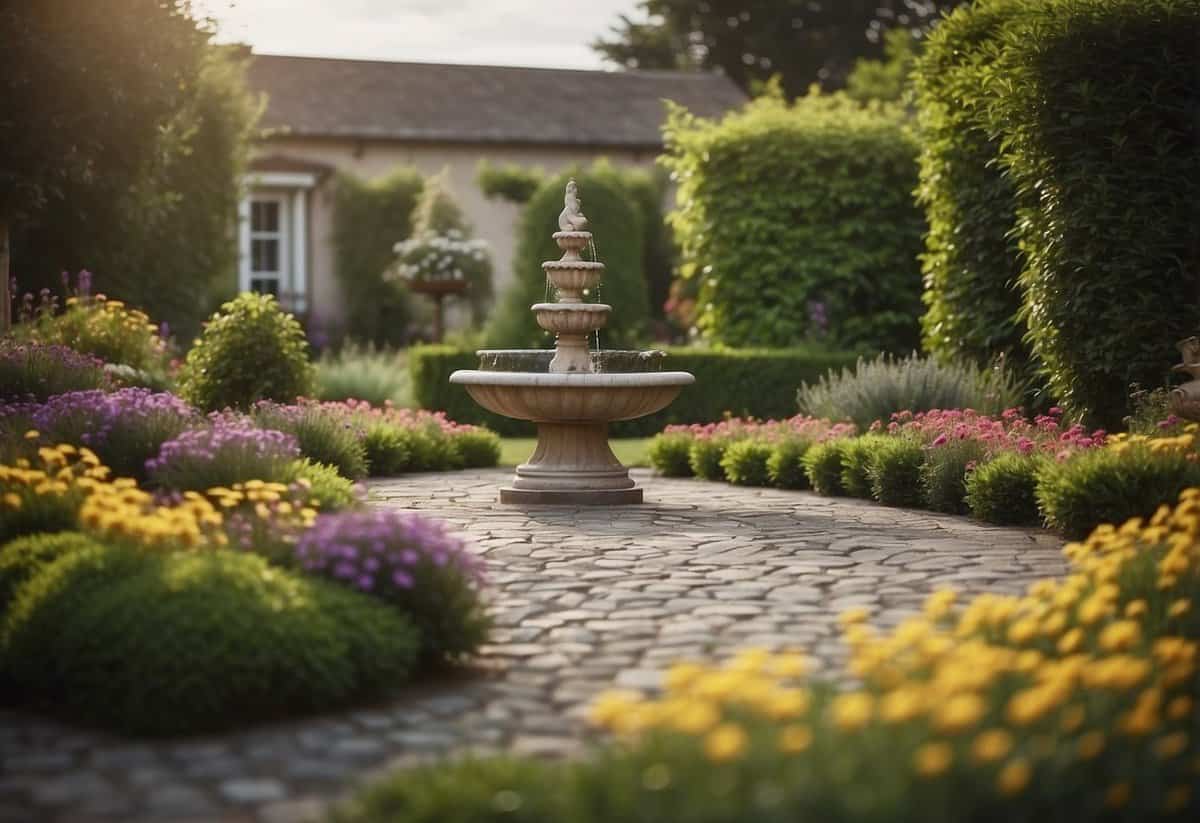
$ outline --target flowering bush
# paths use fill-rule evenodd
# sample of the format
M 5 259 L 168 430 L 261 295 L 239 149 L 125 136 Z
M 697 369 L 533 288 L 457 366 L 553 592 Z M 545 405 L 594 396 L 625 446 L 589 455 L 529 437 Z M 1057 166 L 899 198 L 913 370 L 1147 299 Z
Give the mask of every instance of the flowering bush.
M 416 515 L 377 510 L 320 515 L 311 529 L 302 534 L 295 548 L 295 559 L 302 570 L 321 575 L 387 601 L 408 615 L 420 630 L 424 656 L 436 660 L 452 660 L 473 651 L 486 637 L 489 624 L 480 591 L 483 582 L 482 563 L 439 523 Z
M 40 401 L 61 393 L 78 390 L 111 388 L 113 382 L 100 359 L 61 345 L 32 342 L 20 342 L 10 338 L 0 338 L 0 401 Z
M 21 432 L 31 428 L 41 435 L 34 442 L 79 444 L 91 448 L 117 476 L 144 478 L 146 461 L 156 456 L 164 443 L 197 422 L 197 414 L 190 406 L 172 394 L 128 387 L 111 393 L 98 390 L 75 391 L 56 395 L 42 404 L 0 404 L 0 437 L 19 437 Z
M 289 434 L 257 428 L 246 418 L 233 414 L 211 414 L 208 425 L 186 431 L 163 444 L 157 456 L 146 462 L 148 479 L 157 487 L 176 490 L 203 490 L 249 480 L 288 481 L 293 473 L 293 462 L 301 455 L 295 437 Z
M 366 477 L 368 472 L 367 453 L 363 443 L 363 433 L 354 416 L 346 412 L 342 404 L 326 404 L 303 400 L 293 405 L 283 405 L 270 401 L 260 401 L 253 406 L 251 413 L 253 419 L 261 427 L 288 433 L 296 438 L 301 455 L 315 462 L 335 467 L 344 477 L 354 480 Z
M 80 506 L 92 491 L 107 478 L 109 471 L 89 449 L 60 444 L 55 447 L 40 447 L 34 459 L 18 458 L 10 465 L 0 463 L 0 538 L 0 545 L 18 536 L 35 533 L 62 531 L 74 528 Z
M 394 249 L 398 259 L 390 277 L 406 282 L 465 281 L 473 284 L 490 277 L 491 267 L 487 243 L 480 239 L 467 239 L 459 229 L 448 229 L 444 234 L 431 231 L 420 233 L 395 244 Z

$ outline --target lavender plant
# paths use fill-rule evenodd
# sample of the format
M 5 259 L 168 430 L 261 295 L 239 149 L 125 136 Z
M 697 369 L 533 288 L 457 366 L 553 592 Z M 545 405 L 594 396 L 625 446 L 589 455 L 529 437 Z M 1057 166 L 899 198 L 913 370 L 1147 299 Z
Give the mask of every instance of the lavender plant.
M 210 415 L 208 425 L 185 431 L 163 444 L 157 456 L 146 462 L 148 478 L 152 484 L 165 489 L 201 491 L 249 480 L 288 482 L 294 472 L 293 463 L 300 455 L 296 437 L 282 432 L 257 428 L 248 418 L 240 415 L 223 413 Z
M 32 401 L 43 400 L 58 394 L 70 391 L 111 387 L 112 379 L 105 371 L 103 362 L 95 357 L 80 353 L 66 346 L 33 342 L 18 342 L 12 339 L 0 339 L 0 401 Z

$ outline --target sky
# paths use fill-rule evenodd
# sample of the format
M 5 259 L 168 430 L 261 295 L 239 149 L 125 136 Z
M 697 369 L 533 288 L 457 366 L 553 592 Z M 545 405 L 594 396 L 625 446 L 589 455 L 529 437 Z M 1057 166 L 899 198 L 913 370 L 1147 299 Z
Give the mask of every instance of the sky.
M 595 69 L 606 67 L 588 44 L 608 31 L 622 13 L 636 17 L 637 0 L 561 0 L 557 3 L 540 0 L 192 0 L 197 13 L 215 18 L 220 41 L 249 43 L 259 53 L 409 61 Z

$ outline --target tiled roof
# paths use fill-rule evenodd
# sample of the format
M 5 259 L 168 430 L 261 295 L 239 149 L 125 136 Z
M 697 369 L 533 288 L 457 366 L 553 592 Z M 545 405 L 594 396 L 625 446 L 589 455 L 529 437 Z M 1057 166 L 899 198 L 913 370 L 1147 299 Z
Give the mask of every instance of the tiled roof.
M 368 61 L 282 56 L 254 55 L 249 72 L 250 87 L 269 95 L 263 126 L 293 135 L 422 141 L 529 143 L 660 147 L 660 128 L 665 118 L 664 99 L 676 101 L 700 116 L 714 116 L 745 103 L 746 97 L 727 77 L 699 72 L 616 72 Z

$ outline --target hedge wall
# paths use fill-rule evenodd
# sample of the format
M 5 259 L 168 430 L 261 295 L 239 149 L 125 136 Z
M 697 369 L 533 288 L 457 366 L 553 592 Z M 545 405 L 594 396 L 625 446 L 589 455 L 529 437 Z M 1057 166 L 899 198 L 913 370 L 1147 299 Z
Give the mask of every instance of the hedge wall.
M 912 75 L 918 108 L 919 133 L 921 140 L 919 202 L 924 206 L 929 227 L 922 257 L 926 312 L 922 320 L 924 349 L 940 359 L 964 358 L 983 366 L 1003 354 L 1017 374 L 1027 373 L 1029 357 L 1024 323 L 1019 317 L 1023 296 L 1017 280 L 1022 270 L 1017 241 L 1012 233 L 1016 203 L 1013 185 L 994 162 L 999 153 L 999 141 L 989 136 L 984 87 L 992 69 L 987 45 L 1005 23 L 1013 21 L 1013 3 L 985 4 L 974 10 L 960 9 L 935 26 Z
M 1126 413 L 1129 383 L 1161 386 L 1177 356 L 1173 343 L 1200 328 L 1200 73 L 1200 4 L 1193 0 L 1023 0 L 1020 26 L 1004 27 L 992 48 L 1001 91 L 988 108 L 993 133 L 1003 138 L 1003 162 L 1015 184 L 1019 203 L 1017 225 L 1027 264 L 1020 279 L 1026 291 L 1025 312 L 1034 353 L 1043 363 L 1052 392 L 1068 410 L 1113 428 Z
M 781 350 L 710 350 L 686 348 L 671 348 L 664 369 L 689 372 L 696 376 L 696 384 L 683 390 L 678 399 L 664 411 L 642 419 L 612 425 L 614 437 L 650 436 L 672 423 L 712 422 L 721 419 L 725 413 L 762 418 L 784 418 L 796 415 L 795 394 L 801 382 L 814 381 L 829 370 L 853 366 L 857 355 L 848 352 L 828 351 L 810 347 Z M 462 387 L 449 385 L 449 377 L 454 370 L 478 368 L 478 359 L 473 351 L 447 346 L 418 346 L 410 349 L 408 359 L 415 401 L 422 408 L 445 411 L 455 422 L 483 424 L 506 436 L 533 436 L 534 425 L 490 414 L 477 405 Z
M 823 337 L 835 346 L 907 353 L 918 345 L 921 283 L 918 258 L 924 227 L 923 215 L 911 195 L 917 184 L 917 144 L 907 128 L 904 110 L 896 105 L 861 106 L 845 97 L 812 95 L 790 105 L 773 96 L 762 97 L 719 121 L 699 120 L 678 107 L 672 110 L 665 132 L 667 154 L 663 161 L 678 179 L 677 208 L 669 215 L 681 247 L 680 276 L 700 279 L 698 326 L 708 340 L 733 346 L 788 346 Z M 809 319 L 824 313 L 829 327 L 823 336 L 822 321 Z
M 645 229 L 642 212 L 617 173 L 611 167 L 595 166 L 589 169 L 556 175 L 542 184 L 523 211 L 513 265 L 515 281 L 501 297 L 486 334 L 487 346 L 495 348 L 553 346 L 553 337 L 538 327 L 529 309 L 532 304 L 546 301 L 549 293 L 541 262 L 559 259 L 563 253 L 552 239 L 562 210 L 566 183 L 571 176 L 577 180 L 583 211 L 594 234 L 597 256 L 608 267 L 598 293 L 590 298 L 614 306 L 609 326 L 600 333 L 603 348 L 631 347 L 640 341 L 648 316 L 647 289 L 643 270 Z

